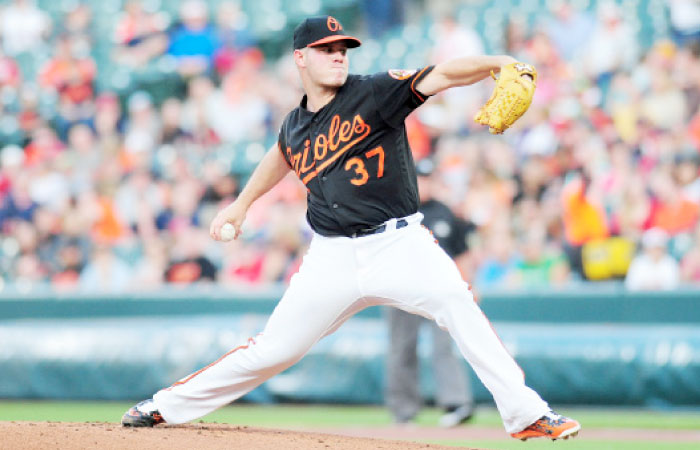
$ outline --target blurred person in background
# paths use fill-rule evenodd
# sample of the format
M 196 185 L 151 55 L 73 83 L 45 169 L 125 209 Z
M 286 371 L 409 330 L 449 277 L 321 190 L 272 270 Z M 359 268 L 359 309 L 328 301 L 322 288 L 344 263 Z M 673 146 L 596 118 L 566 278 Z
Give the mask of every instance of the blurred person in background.
M 50 254 L 44 254 L 43 258 L 49 262 L 51 268 L 50 279 L 52 286 L 64 290 L 70 290 L 78 288 L 80 275 L 90 256 L 92 244 L 89 235 L 92 217 L 85 209 L 78 198 L 72 198 L 69 206 L 62 214 L 60 221 L 60 231 L 50 249 Z
M 198 211 L 200 207 L 200 199 L 205 188 L 199 180 L 189 175 L 183 177 L 176 183 L 168 183 L 168 191 L 167 196 L 163 197 L 156 191 L 153 192 L 158 194 L 154 199 L 163 203 L 158 206 L 156 221 L 158 229 L 168 231 L 169 233 L 176 234 L 182 230 L 186 230 L 193 226 L 196 227 L 200 226 Z
M 691 148 L 675 155 L 674 160 L 674 164 L 672 170 L 672 176 L 681 190 L 681 195 L 694 203 L 700 205 L 700 153 Z
M 174 241 L 170 251 L 170 260 L 165 271 L 165 278 L 167 282 L 182 285 L 206 282 L 211 283 L 217 280 L 217 269 L 207 256 L 203 253 L 209 239 L 205 230 L 187 225 L 177 230 L 173 230 L 172 234 Z
M 94 34 L 91 29 L 92 19 L 92 10 L 89 4 L 76 2 L 68 7 L 60 22 L 58 27 L 60 31 L 70 37 L 75 52 L 84 55 L 90 54 L 94 46 Z
M 674 41 L 679 46 L 687 45 L 693 42 L 700 42 L 700 3 L 696 0 L 665 0 L 668 8 L 671 30 Z
M 82 123 L 74 124 L 69 130 L 67 140 L 68 148 L 60 155 L 60 162 L 69 172 L 69 182 L 71 195 L 74 195 L 93 190 L 95 185 L 95 175 L 98 168 L 103 163 L 103 157 L 97 145 L 95 134 L 90 126 Z
M 50 34 L 52 26 L 50 17 L 37 7 L 34 0 L 13 0 L 0 7 L 0 35 L 5 52 L 12 57 L 22 53 L 31 53 L 42 48 Z
M 129 96 L 127 107 L 128 111 L 128 116 L 125 123 L 123 145 L 120 156 L 121 163 L 127 171 L 138 167 L 144 169 L 150 166 L 153 154 L 158 144 L 158 139 L 161 134 L 161 123 L 159 114 L 153 103 L 151 95 L 144 91 L 137 91 Z
M 167 53 L 176 59 L 178 72 L 185 77 L 190 77 L 208 72 L 212 67 L 213 59 L 221 44 L 215 28 L 209 22 L 209 11 L 207 3 L 201 0 L 185 0 L 180 7 L 180 21 L 169 33 L 169 44 Z
M 124 122 L 122 116 L 122 109 L 117 96 L 114 92 L 107 91 L 103 91 L 95 98 L 95 114 L 92 121 L 92 127 L 95 132 L 97 152 L 102 160 L 110 155 L 116 155 L 121 148 L 123 138 L 122 134 Z
M 2 47 L 0 47 L 0 89 L 4 89 L 8 87 L 13 88 L 15 91 L 19 86 L 22 80 L 19 66 L 15 60 L 11 56 L 7 55 Z
M 206 101 L 206 122 L 221 142 L 233 144 L 253 140 L 259 140 L 268 134 L 267 121 L 270 115 L 269 107 L 257 90 L 256 85 L 258 81 L 260 68 L 257 62 L 244 60 L 240 62 L 236 69 L 227 74 L 222 81 L 221 88 L 214 91 Z
M 406 7 L 406 2 L 402 0 L 360 0 L 367 31 L 372 38 L 379 39 L 387 31 L 403 23 L 404 19 L 404 11 Z
M 183 129 L 182 124 L 182 104 L 181 100 L 175 97 L 168 97 L 162 104 L 160 110 L 160 117 L 162 122 L 160 140 L 160 144 L 180 146 L 191 141 L 192 137 L 188 132 Z
M 89 120 L 94 112 L 92 105 L 94 90 L 94 84 L 97 73 L 97 67 L 95 62 L 89 54 L 89 48 L 82 47 L 76 37 L 64 34 L 57 39 L 53 56 L 41 69 L 38 79 L 43 90 L 52 91 L 58 94 L 58 114 L 65 128 L 76 121 Z
M 669 73 L 665 71 L 656 71 L 651 73 L 651 82 L 650 91 L 646 92 L 641 101 L 640 107 L 641 117 L 646 120 L 653 126 L 658 129 L 665 131 L 672 131 L 682 126 L 687 121 L 687 100 L 683 92 L 673 81 Z
M 205 146 L 215 145 L 219 143 L 218 139 L 208 122 L 208 114 L 207 114 L 209 99 L 214 93 L 215 87 L 211 79 L 204 76 L 196 76 L 189 80 L 187 84 L 187 95 L 182 105 L 181 118 L 181 122 L 183 130 L 192 136 L 195 143 Z
M 700 206 L 697 202 L 685 195 L 682 188 L 667 170 L 657 169 L 650 179 L 650 185 L 652 192 L 652 205 L 648 222 L 650 227 L 657 227 L 662 229 L 672 236 L 693 230 L 700 215 Z
M 143 66 L 156 57 L 164 53 L 168 46 L 168 38 L 165 32 L 167 21 L 163 15 L 145 10 L 141 0 L 128 0 L 123 7 L 123 11 L 116 20 L 113 39 L 116 47 L 112 57 L 118 63 L 135 67 Z
M 113 246 L 105 242 L 96 241 L 94 248 L 88 262 L 80 274 L 79 281 L 80 289 L 84 292 L 109 294 L 114 293 L 124 292 L 134 288 L 132 281 L 134 277 L 134 273 L 129 265 L 117 256 L 115 255 Z
M 6 226 L 6 222 L 16 219 L 30 221 L 33 219 L 34 212 L 38 205 L 32 198 L 30 194 L 31 172 L 22 169 L 25 161 L 25 155 L 21 148 L 17 146 L 12 145 L 3 147 L 0 153 L 0 231 L 4 230 Z
M 561 204 L 566 244 L 565 249 L 572 271 L 580 277 L 584 277 L 584 271 L 581 253 L 583 245 L 593 240 L 606 238 L 610 235 L 607 218 L 603 205 L 603 198 L 600 191 L 594 186 L 592 187 L 589 173 L 585 169 L 575 171 L 569 175 L 561 192 Z
M 117 188 L 114 197 L 114 204 L 116 213 L 119 217 L 120 221 L 134 232 L 149 236 L 156 232 L 156 217 L 163 211 L 165 202 L 164 194 L 155 183 L 147 169 L 138 168 L 127 174 Z
M 557 52 L 562 58 L 569 62 L 573 61 L 580 56 L 593 31 L 595 25 L 595 21 L 591 14 L 578 8 L 572 0 L 555 0 L 548 3 L 550 10 L 551 16 L 544 20 L 541 26 L 544 31 L 554 45 L 556 46 Z
M 478 251 L 480 255 L 474 280 L 474 284 L 481 289 L 497 288 L 500 289 L 514 289 L 517 285 L 516 270 L 518 261 L 514 251 L 515 245 L 515 241 L 510 231 L 509 226 L 504 224 L 504 225 L 493 227 L 481 235 L 481 240 L 484 242 L 479 243 Z
M 140 290 L 154 290 L 163 287 L 167 281 L 166 272 L 169 262 L 168 254 L 165 242 L 160 236 L 155 235 L 143 240 L 143 246 L 141 256 L 134 267 L 134 273 L 133 284 Z
M 246 13 L 242 11 L 241 4 L 239 0 L 233 1 L 223 1 L 218 5 L 216 13 L 216 28 L 218 39 L 221 44 L 214 57 L 214 65 L 217 73 L 221 76 L 235 69 L 240 59 L 254 55 L 261 57 L 259 50 L 255 48 L 257 41 L 250 29 L 250 24 L 249 19 Z
M 680 282 L 680 270 L 679 263 L 668 253 L 669 234 L 661 228 L 652 228 L 644 232 L 641 241 L 642 252 L 636 255 L 632 261 L 625 279 L 625 287 L 629 290 L 640 291 L 669 290 L 676 289 Z
M 464 423 L 471 419 L 474 413 L 474 402 L 470 382 L 461 359 L 455 355 L 451 336 L 434 322 L 413 314 L 394 308 L 387 310 L 390 341 L 387 362 L 385 401 L 396 423 L 403 424 L 412 422 L 424 403 L 420 392 L 419 373 L 418 342 L 419 330 L 424 324 L 430 328 L 432 340 L 432 366 L 434 377 L 436 405 L 442 409 L 443 414 L 439 421 L 440 426 L 451 427 Z M 423 224 L 431 231 L 439 244 L 451 258 L 455 258 L 467 251 L 468 234 L 472 231 L 473 226 L 459 219 L 446 205 L 435 198 L 438 182 L 435 172 L 435 163 L 429 159 L 423 159 L 416 163 L 420 201 L 419 211 L 424 215 Z
M 546 229 L 543 221 L 531 222 L 520 244 L 519 256 L 514 273 L 516 283 L 519 287 L 526 288 L 554 286 L 561 286 L 569 280 L 569 270 L 566 258 L 562 251 L 547 242 Z
M 583 68 L 595 81 L 599 88 L 603 91 L 603 96 L 607 91 L 615 71 L 630 69 L 637 61 L 639 50 L 636 36 L 631 26 L 626 22 L 619 5 L 609 0 L 598 4 L 598 19 L 583 52 Z
M 434 65 L 459 56 L 465 57 L 479 55 L 484 53 L 484 46 L 482 38 L 474 29 L 456 21 L 454 15 L 454 5 L 445 8 L 434 25 L 433 31 L 435 44 L 430 53 L 430 60 Z M 428 111 L 441 107 L 445 109 L 434 124 L 435 131 L 434 135 L 442 134 L 447 131 L 452 132 L 461 132 L 465 128 L 471 128 L 475 126 L 471 118 L 471 112 L 478 108 L 486 100 L 484 88 L 478 84 L 445 91 L 436 96 L 440 101 L 439 105 L 434 102 L 425 111 L 421 111 L 417 118 L 426 120 Z

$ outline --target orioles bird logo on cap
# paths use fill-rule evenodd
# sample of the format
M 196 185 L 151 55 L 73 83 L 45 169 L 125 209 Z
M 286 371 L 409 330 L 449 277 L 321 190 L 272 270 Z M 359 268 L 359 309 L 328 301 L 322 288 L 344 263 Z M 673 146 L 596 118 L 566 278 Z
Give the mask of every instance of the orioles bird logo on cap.
M 335 32 L 343 29 L 339 22 L 334 17 L 330 16 L 329 16 L 327 20 L 327 25 L 329 30 L 333 32 Z

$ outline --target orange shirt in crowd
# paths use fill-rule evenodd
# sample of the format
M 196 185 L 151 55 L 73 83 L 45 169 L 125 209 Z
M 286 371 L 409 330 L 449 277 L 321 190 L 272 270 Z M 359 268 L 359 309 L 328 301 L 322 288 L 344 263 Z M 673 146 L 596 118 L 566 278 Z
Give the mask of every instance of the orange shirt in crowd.
M 562 191 L 563 219 L 566 238 L 569 243 L 573 245 L 578 246 L 594 239 L 599 239 L 609 237 L 609 231 L 603 208 L 586 196 L 584 183 L 580 180 L 576 180 L 567 184 Z
M 670 204 L 657 203 L 653 205 L 648 226 L 649 228 L 658 227 L 673 235 L 686 231 L 691 231 L 697 222 L 699 214 L 699 208 L 697 204 L 689 199 L 681 198 L 677 202 Z

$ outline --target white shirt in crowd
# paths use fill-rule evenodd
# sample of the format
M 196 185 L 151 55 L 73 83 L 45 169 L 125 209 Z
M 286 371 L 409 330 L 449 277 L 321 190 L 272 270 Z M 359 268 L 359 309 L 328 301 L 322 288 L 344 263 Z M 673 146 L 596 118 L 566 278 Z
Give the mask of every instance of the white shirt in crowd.
M 627 273 L 625 281 L 625 287 L 630 290 L 671 290 L 678 287 L 680 280 L 680 270 L 678 262 L 669 254 L 665 254 L 659 258 L 654 258 L 647 253 L 643 253 L 635 257 L 632 261 Z

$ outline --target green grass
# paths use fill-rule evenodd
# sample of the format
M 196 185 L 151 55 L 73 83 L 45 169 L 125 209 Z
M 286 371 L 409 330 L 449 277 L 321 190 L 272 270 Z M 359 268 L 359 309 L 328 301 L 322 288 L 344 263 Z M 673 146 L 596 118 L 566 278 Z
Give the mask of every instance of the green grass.
M 489 440 L 431 441 L 436 444 L 475 447 L 498 450 L 555 450 L 560 447 L 572 450 L 697 450 L 699 443 L 683 442 L 602 441 L 585 439 L 585 429 L 619 429 L 700 430 L 700 411 L 680 412 L 665 412 L 641 410 L 614 409 L 559 408 L 559 412 L 576 417 L 584 425 L 584 431 L 578 439 L 553 443 L 544 440 L 516 441 L 507 437 L 504 430 L 503 439 Z M 276 428 L 312 427 L 316 428 L 353 426 L 361 427 L 385 426 L 391 424 L 391 417 L 385 408 L 374 406 L 273 405 L 272 406 L 239 404 L 223 408 L 205 417 L 203 421 Z M 0 421 L 118 422 L 122 414 L 134 403 L 109 402 L 0 401 Z M 494 408 L 478 408 L 473 425 L 502 429 L 500 418 Z M 425 408 L 417 418 L 418 426 L 436 426 L 440 412 L 433 408 Z

